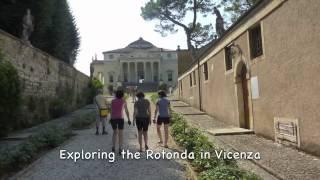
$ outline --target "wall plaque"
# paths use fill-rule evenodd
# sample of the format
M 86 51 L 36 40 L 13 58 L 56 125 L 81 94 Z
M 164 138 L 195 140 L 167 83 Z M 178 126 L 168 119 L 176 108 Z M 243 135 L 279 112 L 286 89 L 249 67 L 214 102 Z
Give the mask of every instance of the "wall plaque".
M 279 117 L 275 117 L 274 120 L 274 121 L 275 141 L 281 144 L 298 147 L 300 147 L 300 137 L 299 128 L 298 119 L 283 118 Z

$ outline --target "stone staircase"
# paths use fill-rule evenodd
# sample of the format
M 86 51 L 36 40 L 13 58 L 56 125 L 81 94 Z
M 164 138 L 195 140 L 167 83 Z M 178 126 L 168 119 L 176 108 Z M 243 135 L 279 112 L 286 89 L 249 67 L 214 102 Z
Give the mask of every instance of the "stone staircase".
M 158 83 L 156 82 L 146 82 L 142 83 L 123 83 L 123 87 L 126 88 L 129 86 L 138 86 L 138 91 L 147 92 L 154 92 L 158 90 Z

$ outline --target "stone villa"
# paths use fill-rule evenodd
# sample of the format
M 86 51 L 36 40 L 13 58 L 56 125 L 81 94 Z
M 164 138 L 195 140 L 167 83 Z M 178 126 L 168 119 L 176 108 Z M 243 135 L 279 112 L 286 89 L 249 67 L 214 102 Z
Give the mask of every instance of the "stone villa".
M 159 84 L 166 83 L 170 87 L 176 86 L 178 73 L 177 52 L 175 51 L 156 47 L 151 43 L 140 38 L 139 39 L 131 43 L 124 48 L 103 52 L 104 58 L 103 60 L 99 60 L 95 59 L 91 64 L 92 75 L 100 80 L 105 85 L 105 91 L 110 84 L 114 87 L 123 86 L 139 86 L 140 89 L 147 91 L 156 90 Z
M 245 14 L 218 39 L 210 44 L 209 48 L 199 57 L 200 67 L 195 63 L 178 77 L 178 88 L 179 98 L 185 102 L 206 112 L 219 120 L 237 127 L 251 130 L 258 135 L 274 140 L 280 143 L 291 145 L 314 154 L 320 155 L 320 78 L 319 74 L 320 70 L 320 34 L 320 0 L 263 0 Z M 200 82 L 197 71 L 201 71 Z

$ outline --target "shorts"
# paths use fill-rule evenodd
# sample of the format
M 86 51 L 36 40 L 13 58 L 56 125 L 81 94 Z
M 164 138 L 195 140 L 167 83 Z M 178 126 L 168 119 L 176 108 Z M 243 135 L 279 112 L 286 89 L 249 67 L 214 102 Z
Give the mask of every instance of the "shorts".
M 148 131 L 149 123 L 149 118 L 140 118 L 136 117 L 136 123 L 138 131 L 144 130 L 142 131 Z
M 170 122 L 170 117 L 162 117 L 158 116 L 157 123 L 159 125 L 161 125 L 163 122 L 165 124 L 169 124 Z
M 113 130 L 120 129 L 118 130 L 123 130 L 124 128 L 124 119 L 111 119 L 110 122 Z

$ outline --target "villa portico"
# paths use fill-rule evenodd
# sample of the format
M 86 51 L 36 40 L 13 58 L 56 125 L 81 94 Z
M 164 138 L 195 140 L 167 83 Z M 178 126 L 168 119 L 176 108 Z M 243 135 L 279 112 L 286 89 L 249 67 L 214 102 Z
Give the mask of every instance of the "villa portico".
M 174 87 L 176 84 L 177 77 L 178 75 L 177 71 L 178 67 L 177 62 L 177 51 L 168 50 L 154 46 L 153 44 L 141 38 L 129 44 L 127 47 L 119 49 L 103 52 L 104 60 L 94 60 L 91 65 L 92 69 L 93 76 L 98 78 L 107 87 L 111 85 L 114 87 L 119 85 L 123 86 L 130 85 L 134 85 L 141 86 L 145 84 L 152 84 L 156 87 L 161 83 L 165 83 L 169 86 Z
M 159 67 L 160 61 L 147 61 L 149 60 L 143 61 L 133 61 L 135 62 L 124 60 L 126 61 L 120 61 L 121 66 L 120 73 L 120 81 L 123 82 L 135 83 L 139 83 L 139 81 L 143 80 L 143 82 L 158 82 L 159 80 L 160 74 Z

